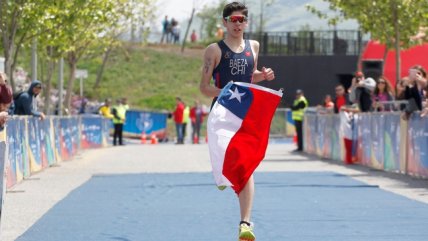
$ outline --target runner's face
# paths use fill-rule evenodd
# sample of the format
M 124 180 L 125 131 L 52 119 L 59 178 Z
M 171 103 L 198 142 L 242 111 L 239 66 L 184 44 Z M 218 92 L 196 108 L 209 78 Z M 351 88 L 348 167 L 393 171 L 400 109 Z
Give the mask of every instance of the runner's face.
M 243 15 L 241 11 L 234 11 L 228 18 L 224 19 L 223 18 L 223 23 L 227 30 L 227 33 L 233 37 L 239 37 L 243 36 L 244 31 L 248 24 L 247 16 L 246 18 L 245 15 Z

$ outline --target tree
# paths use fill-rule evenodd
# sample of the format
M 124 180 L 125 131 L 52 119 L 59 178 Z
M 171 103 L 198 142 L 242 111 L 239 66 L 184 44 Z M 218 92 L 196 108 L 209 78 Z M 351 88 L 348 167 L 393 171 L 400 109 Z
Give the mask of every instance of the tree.
M 417 34 L 422 26 L 428 26 L 428 2 L 425 0 L 376 0 L 372 1 L 350 0 L 323 0 L 330 3 L 330 9 L 340 13 L 339 16 L 331 17 L 307 4 L 307 9 L 321 18 L 329 19 L 329 23 L 334 25 L 339 21 L 346 19 L 354 19 L 358 21 L 363 32 L 371 34 L 372 39 L 377 40 L 386 45 L 388 49 L 395 49 L 396 53 L 396 78 L 398 81 L 401 77 L 401 62 L 400 53 L 402 48 L 407 48 L 418 43 L 415 41 L 411 41 L 411 37 Z
M 209 38 L 213 38 L 217 24 L 221 23 L 222 15 L 222 11 L 224 7 L 226 4 L 226 0 L 221 0 L 218 5 L 214 5 L 210 6 L 206 5 L 202 8 L 202 10 L 197 13 L 197 17 L 199 17 L 202 21 L 202 25 L 205 26 L 205 31 L 208 37 Z
M 107 29 L 98 45 L 102 47 L 102 63 L 97 71 L 96 80 L 94 84 L 94 88 L 98 88 L 100 85 L 103 73 L 111 52 L 117 47 L 123 47 L 123 42 L 117 38 L 128 31 L 129 31 L 128 26 L 131 26 L 131 41 L 134 42 L 136 37 L 135 34 L 135 28 L 139 27 L 142 41 L 145 42 L 147 38 L 149 29 L 144 27 L 149 20 L 154 18 L 155 6 L 155 2 L 148 0 L 135 0 L 128 2 L 122 0 L 122 2 L 115 5 L 114 10 L 117 15 L 118 21 L 111 23 L 112 25 Z
M 41 32 L 40 30 L 43 20 L 44 10 L 49 1 L 45 0 L 13 0 L 0 0 L 0 25 L 1 41 L 3 49 L 3 53 L 5 58 L 5 71 L 9 78 L 11 85 L 14 90 L 16 89 L 15 83 L 13 77 L 13 73 L 15 69 L 19 52 L 22 47 Z
M 264 11 L 265 7 L 268 7 L 274 4 L 275 2 L 275 0 L 260 0 L 260 15 L 259 22 L 260 20 L 258 32 L 261 33 L 264 31 L 266 23 L 266 20 L 264 18 Z

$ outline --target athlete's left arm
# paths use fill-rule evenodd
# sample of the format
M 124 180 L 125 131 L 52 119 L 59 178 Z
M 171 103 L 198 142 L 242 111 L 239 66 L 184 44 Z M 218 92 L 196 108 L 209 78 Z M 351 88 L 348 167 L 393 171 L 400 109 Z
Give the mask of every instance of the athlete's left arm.
M 256 83 L 265 80 L 271 81 L 272 80 L 275 78 L 274 71 L 270 68 L 262 67 L 261 71 L 257 69 L 258 56 L 259 52 L 259 46 L 260 46 L 258 42 L 254 40 L 250 40 L 250 41 L 252 48 L 254 59 L 254 66 L 253 79 L 253 83 Z

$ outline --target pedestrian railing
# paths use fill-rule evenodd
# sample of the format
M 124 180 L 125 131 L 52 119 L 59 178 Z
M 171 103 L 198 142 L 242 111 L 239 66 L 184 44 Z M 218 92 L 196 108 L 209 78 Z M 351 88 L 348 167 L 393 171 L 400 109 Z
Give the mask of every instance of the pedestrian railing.
M 345 148 L 344 141 L 345 133 L 341 127 L 344 121 L 350 121 L 349 125 L 352 129 L 352 150 L 353 162 L 377 169 L 424 177 L 428 177 L 428 118 L 421 117 L 419 113 L 415 112 L 407 119 L 403 118 L 402 112 L 383 112 L 361 113 L 353 114 L 349 120 L 345 120 L 336 114 L 322 114 L 306 112 L 304 120 L 304 148 L 305 152 L 322 157 L 339 161 L 344 161 L 345 155 Z

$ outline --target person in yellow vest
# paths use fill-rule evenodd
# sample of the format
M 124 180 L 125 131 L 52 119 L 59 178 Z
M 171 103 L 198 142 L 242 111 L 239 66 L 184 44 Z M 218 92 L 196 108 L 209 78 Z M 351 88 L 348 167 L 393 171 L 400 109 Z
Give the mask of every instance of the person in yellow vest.
M 114 116 L 112 115 L 110 106 L 111 104 L 111 100 L 107 98 L 108 99 L 105 99 L 104 105 L 100 107 L 99 112 L 99 114 L 106 118 L 111 119 L 113 119 Z
M 116 146 L 117 144 L 122 145 L 124 145 L 122 136 L 123 132 L 123 126 L 125 122 L 125 120 L 127 108 L 123 103 L 123 99 L 118 99 L 115 106 L 113 106 L 112 111 L 114 128 L 113 141 L 113 145 Z
M 302 90 L 298 89 L 296 92 L 296 98 L 291 108 L 292 110 L 292 118 L 295 124 L 296 131 L 297 135 L 297 141 L 298 147 L 295 151 L 299 152 L 303 151 L 303 118 L 305 109 L 309 106 L 307 99 L 305 98 Z
M 182 127 L 183 129 L 182 131 L 183 135 L 183 139 L 185 139 L 186 135 L 186 130 L 188 125 L 187 124 L 189 123 L 190 119 L 190 107 L 186 105 L 185 106 L 185 107 L 183 111 L 183 123 Z
M 127 98 L 122 98 L 121 102 L 125 109 L 128 110 L 129 109 L 129 105 L 127 103 Z

